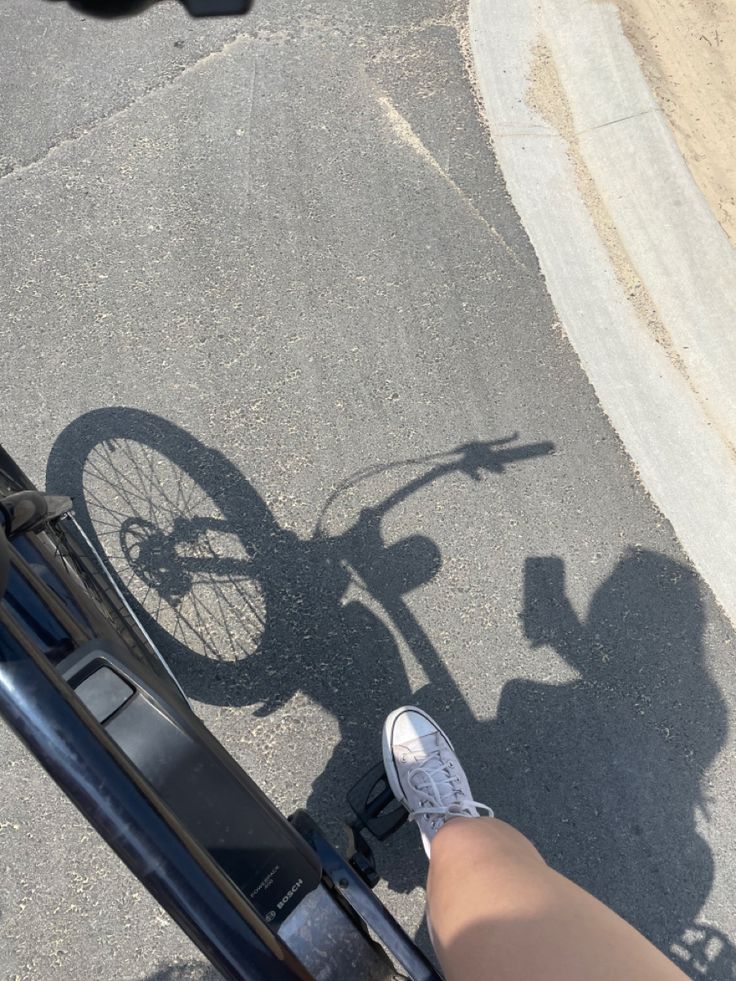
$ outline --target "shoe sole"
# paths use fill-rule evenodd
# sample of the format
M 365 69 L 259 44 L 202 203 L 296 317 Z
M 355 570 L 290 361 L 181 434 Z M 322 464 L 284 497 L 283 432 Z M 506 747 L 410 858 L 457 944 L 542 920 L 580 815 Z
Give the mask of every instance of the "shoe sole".
M 429 721 L 447 742 L 453 753 L 455 752 L 453 744 L 442 728 L 438 725 L 436 721 L 424 711 L 413 706 L 402 706 L 389 714 L 384 724 L 382 738 L 382 749 L 384 766 L 389 786 L 396 799 L 409 811 L 411 810 L 406 799 L 403 795 L 392 749 L 392 732 L 395 721 L 401 715 L 407 712 L 411 712 L 422 716 Z

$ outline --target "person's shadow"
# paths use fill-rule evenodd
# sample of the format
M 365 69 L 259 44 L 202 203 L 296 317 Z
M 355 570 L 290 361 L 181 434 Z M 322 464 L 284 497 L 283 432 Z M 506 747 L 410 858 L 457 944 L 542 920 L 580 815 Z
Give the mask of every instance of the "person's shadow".
M 557 558 L 529 558 L 525 564 L 523 626 L 537 658 L 549 658 L 551 647 L 579 676 L 563 685 L 516 680 L 505 685 L 485 751 L 493 757 L 492 795 L 498 814 L 528 835 L 551 865 L 596 895 L 639 929 L 694 978 L 736 978 L 736 962 L 731 944 L 720 932 L 697 922 L 713 881 L 713 857 L 695 824 L 698 811 L 707 821 L 709 803 L 702 789 L 703 776 L 727 737 L 726 703 L 706 668 L 702 639 L 704 616 L 697 577 L 688 567 L 653 551 L 630 549 L 595 593 L 586 616 L 579 619 L 566 595 L 563 562 Z

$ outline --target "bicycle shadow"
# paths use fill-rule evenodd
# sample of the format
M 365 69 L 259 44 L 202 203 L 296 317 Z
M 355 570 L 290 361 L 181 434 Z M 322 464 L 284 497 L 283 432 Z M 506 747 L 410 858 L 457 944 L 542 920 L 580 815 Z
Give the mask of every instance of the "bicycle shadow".
M 217 506 L 209 515 L 198 515 L 198 536 L 225 529 L 241 542 L 241 558 L 219 554 L 211 539 L 191 560 L 192 542 L 178 535 L 190 550 L 185 576 L 176 556 L 153 538 L 149 557 L 137 552 L 138 576 L 149 592 L 155 582 L 176 616 L 182 595 L 202 587 L 203 569 L 253 603 L 243 583 L 258 583 L 258 640 L 236 626 L 227 637 L 243 656 L 229 662 L 212 662 L 158 625 L 159 615 L 144 614 L 144 622 L 190 694 L 219 704 L 258 705 L 255 715 L 269 716 L 301 692 L 337 721 L 341 735 L 330 759 L 314 782 L 307 807 L 330 831 L 349 785 L 373 760 L 382 721 L 391 709 L 409 700 L 436 715 L 452 735 L 477 795 L 532 839 L 549 863 L 600 897 L 674 958 L 693 977 L 725 981 L 736 976 L 736 952 L 727 937 L 697 919 L 713 882 L 713 858 L 695 823 L 698 812 L 708 815 L 702 777 L 726 739 L 725 701 L 707 672 L 703 648 L 704 611 L 697 578 L 686 566 L 650 550 L 628 550 L 596 591 L 586 617 L 577 617 L 564 591 L 564 566 L 560 558 L 529 558 L 525 570 L 524 633 L 534 649 L 545 645 L 579 674 L 574 680 L 556 684 L 517 679 L 504 685 L 495 719 L 477 720 L 430 640 L 402 603 L 406 593 L 433 580 L 442 563 L 434 541 L 416 534 L 391 547 L 381 541 L 378 512 L 363 511 L 347 535 L 303 540 L 279 527 L 251 485 L 224 456 L 171 424 L 135 410 L 112 409 L 84 415 L 60 435 L 49 460 L 48 490 L 71 492 L 86 531 L 94 534 L 93 510 L 84 497 L 91 448 L 105 440 L 127 461 L 126 439 L 172 459 Z M 426 865 L 409 826 L 379 851 L 380 865 L 392 888 L 406 892 L 423 883 Z M 353 570 L 357 568 L 430 676 L 430 684 L 412 693 L 393 629 L 362 602 L 345 598 Z M 427 483 L 413 479 L 393 496 L 414 493 Z M 160 493 L 160 469 L 151 463 L 151 493 Z M 183 511 L 188 491 L 165 496 Z M 133 599 L 143 599 L 133 579 L 126 584 Z M 223 607 L 212 604 L 204 612 L 220 616 Z

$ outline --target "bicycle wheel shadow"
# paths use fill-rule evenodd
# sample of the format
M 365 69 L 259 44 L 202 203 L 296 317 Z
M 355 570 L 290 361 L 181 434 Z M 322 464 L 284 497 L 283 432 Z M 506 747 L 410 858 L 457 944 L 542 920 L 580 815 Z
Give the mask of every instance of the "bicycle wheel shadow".
M 190 695 L 216 704 L 259 705 L 254 714 L 269 717 L 300 691 L 338 722 L 339 742 L 313 786 L 307 807 L 331 833 L 349 785 L 372 762 L 383 717 L 397 705 L 411 700 L 435 715 L 451 733 L 477 794 L 532 839 L 549 862 L 620 912 L 694 977 L 736 978 L 734 950 L 727 937 L 697 919 L 713 881 L 713 858 L 695 823 L 697 811 L 707 812 L 702 777 L 726 738 L 726 712 L 722 697 L 708 674 L 703 652 L 703 607 L 697 578 L 687 567 L 653 551 L 628 551 L 596 592 L 586 618 L 578 619 L 565 594 L 561 559 L 529 559 L 525 572 L 524 633 L 535 649 L 547 644 L 580 677 L 554 685 L 517 679 L 504 686 L 495 719 L 478 721 L 420 625 L 409 625 L 404 638 L 430 669 L 431 684 L 412 694 L 395 636 L 385 622 L 360 601 L 344 602 L 350 576 L 344 557 L 374 583 L 386 608 L 396 608 L 406 592 L 432 580 L 442 562 L 436 544 L 424 536 L 411 536 L 401 548 L 383 546 L 370 520 L 356 521 L 349 537 L 304 539 L 280 528 L 254 488 L 227 458 L 166 421 L 132 409 L 109 409 L 86 414 L 61 433 L 49 458 L 47 489 L 73 494 L 81 523 L 113 565 L 150 632 Z M 406 893 L 423 883 L 426 867 L 410 826 L 378 852 L 391 888 Z M 204 618 L 234 621 L 211 635 Z M 231 660 L 215 660 L 218 644 L 227 646 Z M 208 598 L 198 606 L 190 598 L 197 593 Z M 161 461 L 174 467 L 169 479 Z

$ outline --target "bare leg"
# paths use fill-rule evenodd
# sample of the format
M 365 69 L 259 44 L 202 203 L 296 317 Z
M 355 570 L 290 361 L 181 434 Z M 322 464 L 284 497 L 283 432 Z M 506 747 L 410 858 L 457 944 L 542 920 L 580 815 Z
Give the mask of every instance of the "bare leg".
M 412 705 L 392 711 L 383 727 L 383 753 L 387 779 L 397 800 L 403 802 L 419 829 L 430 864 L 428 883 L 428 913 L 434 945 L 448 981 L 679 981 L 686 976 L 632 927 L 596 899 L 547 866 L 532 844 L 519 832 L 499 820 L 479 816 L 491 809 L 473 799 L 466 775 L 446 734 L 430 716 Z
M 548 867 L 532 844 L 518 831 L 496 819 L 458 817 L 447 821 L 433 837 L 428 885 L 428 910 L 435 948 L 448 981 L 625 981 L 681 981 L 686 976 L 632 927 L 588 893 Z

